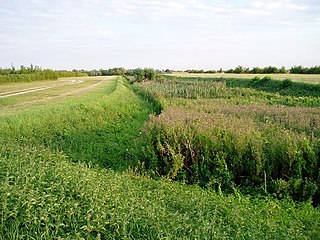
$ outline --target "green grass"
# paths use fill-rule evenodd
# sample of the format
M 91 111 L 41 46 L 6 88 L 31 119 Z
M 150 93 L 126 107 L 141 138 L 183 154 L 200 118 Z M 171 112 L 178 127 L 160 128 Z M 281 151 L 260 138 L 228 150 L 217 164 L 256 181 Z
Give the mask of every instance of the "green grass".
M 119 173 L 98 168 L 93 168 L 83 163 L 71 163 L 66 155 L 46 148 L 28 145 L 20 146 L 14 145 L 1 146 L 1 155 L 0 160 L 2 172 L 0 188 L 1 197 L 0 214 L 0 235 L 2 239 L 53 239 L 57 238 L 74 239 L 196 239 L 317 239 L 320 229 L 319 210 L 314 208 L 309 204 L 298 204 L 288 201 L 279 201 L 272 199 L 259 199 L 246 196 L 225 196 L 206 191 L 197 187 L 161 180 L 157 181 L 144 177 L 140 177 L 131 172 Z
M 26 143 L 36 145 L 40 144 L 51 148 L 60 150 L 66 153 L 71 160 L 75 161 L 88 162 L 107 167 L 113 167 L 126 168 L 127 161 L 130 157 L 133 146 L 133 141 L 134 133 L 139 133 L 139 128 L 148 117 L 150 109 L 145 103 L 140 100 L 119 80 L 111 80 L 102 88 L 86 96 L 71 99 L 66 101 L 62 104 L 60 102 L 44 107 L 39 107 L 30 112 L 24 112 L 11 116 L 0 118 L 0 131 L 3 132 L 2 139 L 17 139 L 19 143 Z
M 87 77 L 77 78 L 61 79 L 54 81 L 46 81 L 22 83 L 8 84 L 2 84 L 0 91 L 0 116 L 8 115 L 24 111 L 28 111 L 32 108 L 42 105 L 46 105 L 53 102 L 62 102 L 69 97 L 73 95 L 76 96 L 80 93 L 93 90 L 95 88 L 97 88 L 101 85 L 106 81 L 107 81 L 113 78 L 109 77 L 97 78 Z M 37 88 L 47 88 L 39 91 L 30 92 L 23 94 L 19 95 L 5 96 L 7 94 L 26 91 Z
M 198 85 L 201 83 L 206 84 L 210 87 L 210 83 L 223 84 L 228 88 L 227 92 L 225 91 L 221 93 L 219 97 L 229 97 L 230 99 L 230 94 L 247 95 L 253 95 L 262 94 L 265 96 L 270 96 L 270 94 L 274 95 L 275 94 L 284 98 L 288 98 L 289 97 L 295 100 L 301 98 L 309 99 L 312 98 L 316 98 L 319 102 L 320 94 L 320 84 L 316 84 L 301 82 L 294 82 L 290 79 L 278 80 L 273 79 L 268 76 L 261 78 L 257 77 L 249 79 L 245 78 L 230 78 L 194 77 L 183 77 L 165 76 L 165 78 L 172 80 L 173 83 L 180 83 L 180 85 L 187 84 L 189 85 L 198 83 Z M 203 87 L 201 92 L 206 92 L 208 89 L 205 91 Z
M 263 193 L 269 193 L 280 198 L 289 196 L 298 201 L 313 199 L 314 205 L 319 205 L 320 191 L 319 187 L 320 179 L 320 141 L 320 124 L 319 97 L 312 94 L 320 94 L 315 91 L 306 89 L 304 97 L 295 96 L 295 90 L 289 89 L 292 95 L 283 96 L 272 91 L 278 81 L 268 79 L 255 82 L 257 90 L 248 88 L 244 83 L 250 83 L 250 80 L 226 79 L 204 79 L 186 78 L 174 79 L 170 78 L 165 80 L 139 83 L 138 86 L 158 98 L 163 105 L 163 112 L 158 116 L 154 116 L 144 129 L 142 139 L 145 143 L 143 150 L 142 164 L 153 176 L 165 176 L 171 179 L 183 181 L 192 184 L 197 184 L 217 190 L 221 188 L 226 191 L 231 192 L 236 188 L 252 194 Z
M 114 79 L 106 83 L 99 89 L 45 105 L 31 107 L 24 111 L 0 117 L 0 239 L 316 239 L 320 233 L 319 208 L 313 208 L 310 201 L 298 204 L 289 199 L 279 200 L 269 197 L 254 197 L 237 193 L 228 195 L 164 179 L 155 180 L 141 174 L 135 166 L 144 143 L 137 140 L 148 114 L 160 108 L 151 95 L 145 95 L 148 101 L 138 98 L 122 79 Z
M 262 78 L 266 76 L 270 76 L 272 79 L 279 80 L 290 79 L 295 82 L 299 82 L 310 83 L 319 84 L 320 82 L 320 75 L 318 74 L 237 74 L 225 73 L 205 74 L 191 74 L 183 72 L 182 73 L 178 72 L 173 74 L 171 74 L 167 76 L 186 77 L 191 77 L 212 78 L 220 78 L 247 79 L 251 79 L 255 77 L 257 77 Z

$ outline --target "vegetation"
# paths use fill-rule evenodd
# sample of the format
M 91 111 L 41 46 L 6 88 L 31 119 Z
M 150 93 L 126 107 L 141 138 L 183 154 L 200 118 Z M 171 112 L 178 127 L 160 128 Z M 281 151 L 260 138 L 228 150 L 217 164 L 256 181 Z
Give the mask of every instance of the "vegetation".
M 275 74 L 282 73 L 288 73 L 288 69 L 287 71 L 285 67 L 278 68 L 273 66 L 263 67 L 265 68 L 253 67 L 252 69 L 244 67 L 239 65 L 234 69 L 230 69 L 223 72 L 228 73 L 233 73 L 242 74 L 246 73 L 259 74 L 270 74 L 277 73 Z
M 75 70 L 73 71 L 60 71 L 48 70 L 44 70 L 37 66 L 35 66 L 31 64 L 30 67 L 20 66 L 20 69 L 17 70 L 13 65 L 11 69 L 0 69 L 0 84 L 6 83 L 17 82 L 27 82 L 45 80 L 55 80 L 59 78 L 66 77 L 72 77 L 87 76 L 87 74 Z
M 320 74 L 320 66 L 305 67 L 301 66 L 294 66 L 289 69 L 286 69 L 283 65 L 280 69 L 274 66 L 269 66 L 261 68 L 259 67 L 248 68 L 240 65 L 233 69 L 223 70 L 222 69 L 216 70 L 206 70 L 208 71 L 200 70 L 186 70 L 186 72 L 191 73 L 195 73 L 199 74 L 206 73 L 220 73 L 224 72 L 225 73 L 246 74 L 283 74 L 287 73 L 296 74 Z
M 289 196 L 296 200 L 304 200 L 313 199 L 315 205 L 319 204 L 320 192 L 318 187 L 320 182 L 320 174 L 318 170 L 320 166 L 320 113 L 319 108 L 306 108 L 304 107 L 320 106 L 319 92 L 304 92 L 305 96 L 294 96 L 296 89 L 295 83 L 287 80 L 274 84 L 270 78 L 247 80 L 249 86 L 254 86 L 258 89 L 266 89 L 269 93 L 252 89 L 245 89 L 237 87 L 244 85 L 244 80 L 240 80 L 237 84 L 235 79 L 228 80 L 206 79 L 202 81 L 186 78 L 178 80 L 171 78 L 164 82 L 148 82 L 139 85 L 146 91 L 158 96 L 165 105 L 163 113 L 158 116 L 154 116 L 145 128 L 143 138 L 145 142 L 143 165 L 153 174 L 213 188 L 217 190 L 222 189 L 229 191 L 240 188 L 246 192 L 257 193 L 271 193 L 278 197 Z M 274 92 L 273 88 L 278 89 L 279 85 L 286 90 L 284 97 Z M 297 107 L 287 107 L 288 105 Z M 292 96 L 288 97 L 291 92 Z
M 127 70 L 122 67 L 118 67 L 116 68 L 112 68 L 104 70 L 105 69 L 96 70 L 86 71 L 86 73 L 90 76 L 124 76 Z
M 288 79 L 280 81 L 271 79 L 270 77 L 247 79 L 226 78 L 194 77 L 178 77 L 165 75 L 164 77 L 169 81 L 161 81 L 145 83 L 145 87 L 151 86 L 147 89 L 153 94 L 162 97 L 179 97 L 191 99 L 204 98 L 222 98 L 227 99 L 234 98 L 238 98 L 248 101 L 264 102 L 264 104 L 271 105 L 301 106 L 306 107 L 320 107 L 320 85 L 298 82 L 294 82 Z
M 290 69 L 290 73 L 297 74 L 320 74 L 320 66 L 314 66 L 309 68 L 307 67 L 299 66 L 295 66 Z
M 154 80 L 158 77 L 157 72 L 157 71 L 151 68 L 146 68 L 142 69 L 140 68 L 136 68 L 138 69 L 127 70 L 126 74 L 127 78 L 131 83 L 134 82 L 138 82 L 145 81 Z
M 255 95 L 251 97 L 230 94 L 230 98 L 212 97 L 219 94 L 218 88 L 227 92 L 230 87 L 226 83 L 190 81 L 184 85 L 179 81 L 157 79 L 150 81 L 135 82 L 132 86 L 121 78 L 107 82 L 102 88 L 83 95 L 43 106 L 35 106 L 25 111 L 0 117 L 0 239 L 286 239 L 291 238 L 316 239 L 320 233 L 319 208 L 312 207 L 310 198 L 314 187 L 312 178 L 308 176 L 307 181 L 291 183 L 286 179 L 273 183 L 267 172 L 267 181 L 261 180 L 260 172 L 282 170 L 280 165 L 266 169 L 256 168 L 256 159 L 273 164 L 277 153 L 283 151 L 284 169 L 288 168 L 291 179 L 296 180 L 300 173 L 295 161 L 308 156 L 306 164 L 318 164 L 312 154 L 319 132 L 318 109 L 298 107 L 292 108 L 268 106 L 266 98 Z M 210 184 L 203 186 L 205 182 L 173 170 L 179 166 L 182 153 L 173 152 L 180 142 L 184 142 L 188 159 L 198 159 L 198 150 L 203 150 L 204 157 L 209 156 L 210 151 L 216 153 L 206 165 L 214 169 Z M 264 147 L 276 147 L 269 159 L 257 158 L 264 139 L 273 140 L 266 130 L 265 135 L 260 132 L 263 126 L 278 127 L 285 136 L 285 142 L 278 140 Z M 242 171 L 240 161 L 248 166 L 249 173 L 258 173 L 257 177 L 245 175 L 260 195 L 247 195 L 238 191 L 237 185 L 252 186 L 239 176 L 228 175 L 232 171 Z M 169 87 L 181 84 L 187 97 L 194 88 L 198 93 L 197 98 L 167 97 Z M 287 197 L 290 186 L 294 186 L 292 191 L 305 192 L 299 195 L 306 202 L 298 203 Z M 153 180 L 144 169 L 149 169 L 152 176 L 163 175 L 159 170 L 169 170 L 168 178 Z M 163 146 L 161 155 L 143 158 L 155 151 L 152 141 Z M 272 192 L 272 186 L 285 186 L 275 193 L 281 200 L 265 194 L 265 190 Z M 310 168 L 307 173 L 303 164 L 300 169 L 303 176 L 316 175 L 317 168 Z M 238 161 L 230 170 L 225 168 L 230 156 Z M 171 182 L 170 178 L 198 184 L 209 189 L 200 188 L 197 184 L 189 185 L 179 182 Z M 158 114 L 163 111 L 159 116 L 155 115 L 144 125 L 150 113 Z M 231 185 L 231 194 L 220 191 Z M 166 86 L 166 89 L 154 91 L 157 85 Z M 209 95 L 202 89 L 210 83 Z M 207 148 L 193 148 L 202 142 Z M 221 145 L 211 137 L 222 139 Z M 174 159 L 174 168 L 170 164 L 170 159 Z M 303 152 L 293 150 L 300 146 Z M 163 133 L 156 130 L 163 127 Z M 247 152 L 243 146 L 250 146 Z M 294 154 L 289 159 L 284 156 Z M 260 100 L 254 105 L 253 100 Z M 313 134 L 314 142 L 310 141 Z M 253 92 L 258 90 L 246 89 Z
M 218 71 L 212 70 L 206 70 L 208 71 L 200 70 L 196 70 L 192 69 L 194 70 L 186 70 L 187 73 L 200 73 L 198 74 L 207 73 L 215 73 Z

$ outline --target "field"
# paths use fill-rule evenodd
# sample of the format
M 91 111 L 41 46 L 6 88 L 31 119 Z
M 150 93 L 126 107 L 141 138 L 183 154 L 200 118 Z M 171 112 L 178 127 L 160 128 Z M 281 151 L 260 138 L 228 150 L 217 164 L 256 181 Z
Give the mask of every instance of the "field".
M 291 84 L 280 92 L 272 90 L 273 83 L 262 90 L 257 87 L 247 87 L 243 81 L 237 86 L 231 81 L 213 78 L 201 80 L 196 75 L 191 78 L 169 78 L 130 84 L 123 77 L 74 78 L 51 81 L 0 85 L 0 239 L 318 239 L 320 231 L 320 208 L 312 205 L 318 203 L 319 190 L 320 122 L 320 100 L 313 88 L 300 94 L 296 92 L 302 85 Z
M 259 77 L 262 78 L 266 76 L 270 76 L 273 79 L 278 80 L 291 79 L 292 81 L 301 82 L 320 84 L 320 75 L 318 74 L 239 74 L 225 73 L 205 74 L 191 74 L 184 72 L 176 72 L 172 74 L 173 76 L 182 77 L 199 77 L 220 78 L 225 78 L 250 79 L 255 77 Z
M 163 102 L 164 110 L 161 115 L 153 117 L 146 128 L 146 139 L 148 143 L 145 151 L 146 159 L 144 163 L 149 169 L 170 178 L 212 187 L 217 190 L 222 188 L 230 191 L 237 188 L 251 192 L 268 192 L 279 197 L 287 195 L 296 200 L 306 200 L 311 198 L 317 206 L 320 197 L 318 188 L 320 180 L 319 166 L 320 147 L 319 143 L 320 133 L 320 92 L 317 85 L 285 81 L 277 81 L 266 77 L 243 80 L 230 78 L 210 78 L 184 77 L 176 78 L 171 76 L 159 82 L 146 82 L 139 85 Z

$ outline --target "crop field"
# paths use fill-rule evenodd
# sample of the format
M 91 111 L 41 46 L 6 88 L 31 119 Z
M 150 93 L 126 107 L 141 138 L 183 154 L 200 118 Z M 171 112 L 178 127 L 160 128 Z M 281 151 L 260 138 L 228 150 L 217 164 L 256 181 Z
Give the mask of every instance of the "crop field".
M 277 81 L 268 78 L 242 79 L 211 77 L 206 74 L 204 78 L 192 75 L 184 76 L 167 76 L 155 80 L 130 83 L 122 77 L 90 77 L 70 78 L 48 81 L 0 84 L 0 239 L 318 239 L 320 231 L 320 210 L 318 206 L 320 199 L 320 99 L 317 84 L 295 81 Z

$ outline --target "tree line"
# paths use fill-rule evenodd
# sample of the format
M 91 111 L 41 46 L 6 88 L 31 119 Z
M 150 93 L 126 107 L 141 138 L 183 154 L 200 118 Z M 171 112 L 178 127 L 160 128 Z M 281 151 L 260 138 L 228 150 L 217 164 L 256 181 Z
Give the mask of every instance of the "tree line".
M 22 65 L 18 68 L 17 68 L 12 65 L 11 68 L 0 68 L 0 84 L 14 82 L 27 82 L 45 80 L 53 80 L 64 77 L 75 77 L 86 76 L 88 75 L 84 72 L 79 71 L 75 70 L 71 71 L 62 70 L 58 70 L 42 69 L 41 67 L 31 64 L 29 65 L 31 66 L 26 66 Z
M 191 73 L 226 73 L 247 74 L 284 74 L 288 73 L 295 74 L 320 74 L 320 66 L 305 67 L 301 66 L 294 66 L 289 69 L 286 69 L 283 65 L 280 69 L 274 66 L 269 66 L 261 68 L 259 67 L 248 68 L 239 65 L 239 66 L 235 67 L 237 68 L 224 70 L 221 68 L 218 70 L 186 70 L 186 72 Z

